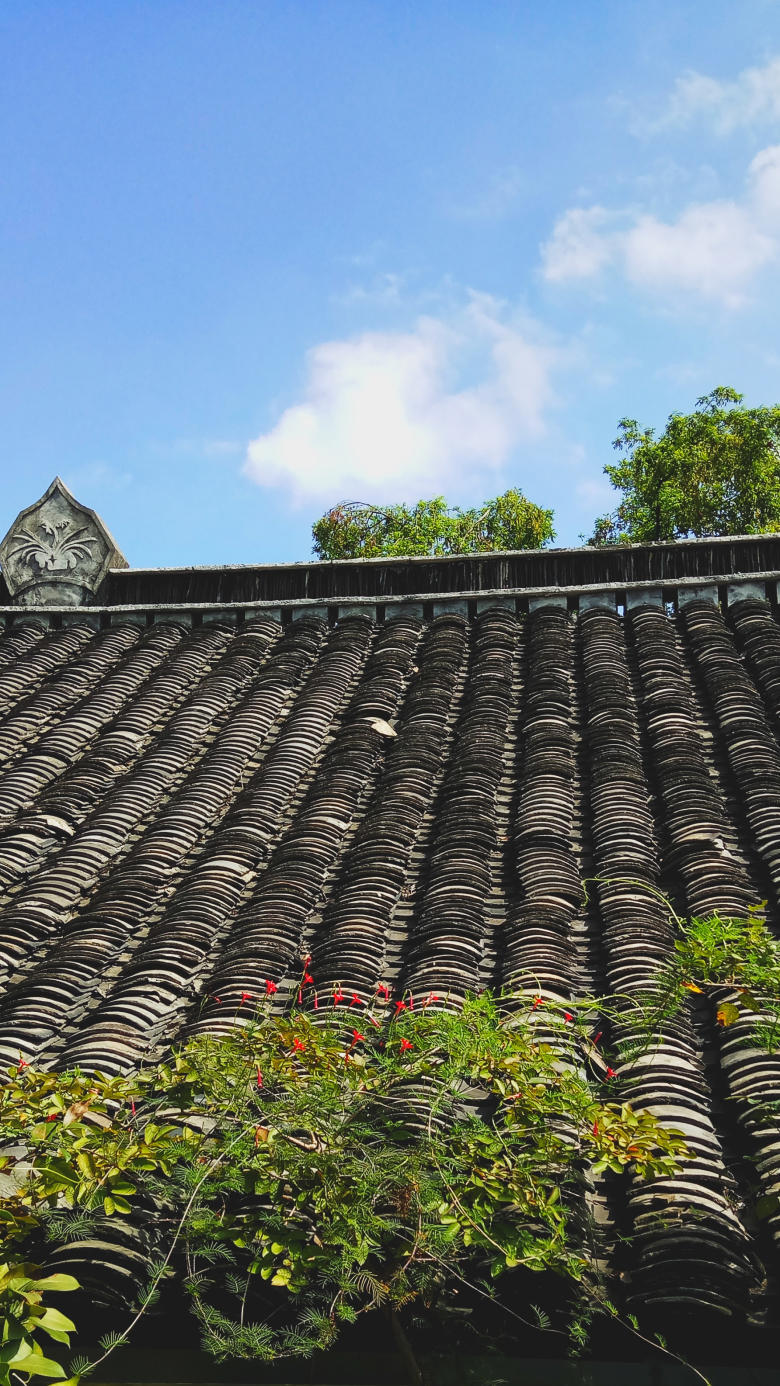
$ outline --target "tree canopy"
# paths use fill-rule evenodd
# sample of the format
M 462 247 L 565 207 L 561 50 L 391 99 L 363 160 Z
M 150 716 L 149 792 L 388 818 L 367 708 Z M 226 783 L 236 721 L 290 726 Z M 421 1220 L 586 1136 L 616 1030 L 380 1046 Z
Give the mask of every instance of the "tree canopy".
M 637 543 L 714 535 L 767 532 L 780 530 L 780 405 L 745 408 L 742 403 L 743 396 L 730 387 L 717 387 L 708 395 L 698 399 L 693 414 L 671 414 L 664 431 L 658 438 L 652 428 L 641 429 L 635 419 L 622 418 L 613 446 L 624 455 L 619 462 L 605 465 L 604 471 L 622 497 L 614 512 L 597 518 L 590 544 Z
M 532 503 L 517 489 L 511 489 L 480 507 L 470 509 L 450 508 L 443 497 L 420 501 L 410 506 L 404 504 L 382 507 L 360 503 L 342 503 L 330 510 L 313 524 L 314 553 L 324 560 L 416 555 L 429 556 L 540 548 L 554 538 L 553 511 Z

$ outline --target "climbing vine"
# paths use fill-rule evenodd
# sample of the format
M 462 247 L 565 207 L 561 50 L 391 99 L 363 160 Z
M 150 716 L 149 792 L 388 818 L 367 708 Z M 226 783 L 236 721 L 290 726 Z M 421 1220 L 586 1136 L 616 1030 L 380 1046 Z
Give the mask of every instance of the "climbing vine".
M 337 990 L 324 998 L 306 969 L 290 1010 L 279 1015 L 270 981 L 262 999 L 243 994 L 229 1033 L 189 1040 L 164 1063 L 130 1077 L 35 1070 L 21 1055 L 0 1089 L 0 1226 L 5 1264 L 0 1270 L 0 1384 L 7 1386 L 35 1375 L 64 1380 L 67 1369 L 42 1346 L 42 1335 L 66 1347 L 74 1324 L 47 1301 L 50 1292 L 76 1288 L 70 1276 L 45 1274 L 52 1245 L 116 1215 L 130 1218 L 138 1205 L 166 1207 L 154 1231 L 150 1282 L 140 1290 L 126 1333 L 105 1342 L 102 1357 L 71 1364 L 71 1383 L 90 1372 L 129 1333 L 169 1276 L 180 1275 L 207 1350 L 217 1357 L 270 1358 L 308 1354 L 334 1344 L 342 1325 L 381 1305 L 392 1315 L 411 1302 L 443 1314 L 457 1286 L 494 1296 L 497 1281 L 517 1268 L 558 1273 L 594 1307 L 616 1313 L 599 1281 L 584 1197 L 590 1170 L 635 1178 L 675 1177 L 688 1156 L 680 1133 L 616 1098 L 617 1077 L 590 1002 L 565 1004 L 548 996 L 471 997 L 458 1009 L 439 996 L 393 998 L 385 985 L 370 999 Z M 780 992 L 780 954 L 762 919 L 756 914 L 745 920 L 694 920 L 682 929 L 673 961 L 641 1011 L 646 1033 L 692 992 L 714 990 L 722 1026 L 747 1012 L 763 1025 L 763 1040 L 775 1043 Z M 609 1029 L 609 1006 L 603 1002 L 601 1023 Z

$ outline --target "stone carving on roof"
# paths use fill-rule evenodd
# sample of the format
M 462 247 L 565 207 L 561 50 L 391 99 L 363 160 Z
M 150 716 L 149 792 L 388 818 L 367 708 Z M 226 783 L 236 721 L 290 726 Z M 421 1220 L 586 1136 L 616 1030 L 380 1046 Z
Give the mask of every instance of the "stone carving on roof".
M 128 564 L 100 517 L 91 509 L 79 503 L 57 476 L 43 496 L 19 514 L 0 545 L 0 563 L 12 600 L 23 605 L 48 606 L 72 606 L 91 602 L 110 568 L 126 568 Z

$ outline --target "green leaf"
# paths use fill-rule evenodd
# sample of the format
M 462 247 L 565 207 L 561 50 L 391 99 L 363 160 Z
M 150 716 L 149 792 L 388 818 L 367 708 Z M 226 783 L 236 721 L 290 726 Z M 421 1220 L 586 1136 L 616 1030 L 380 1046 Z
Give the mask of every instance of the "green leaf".
M 59 1273 L 55 1273 L 39 1279 L 35 1283 L 38 1288 L 45 1291 L 66 1292 L 74 1291 L 80 1288 L 78 1280 L 71 1275 Z
M 60 1364 L 44 1356 L 37 1344 L 26 1338 L 20 1344 L 16 1352 L 8 1361 L 8 1367 L 28 1375 L 41 1375 L 53 1379 L 64 1379 L 66 1374 Z
M 65 1379 L 66 1373 L 59 1363 L 42 1355 L 35 1354 L 26 1358 L 19 1364 L 9 1364 L 15 1371 L 19 1371 L 27 1375 L 34 1375 L 43 1376 L 50 1379 Z
M 43 1314 L 38 1320 L 38 1326 L 42 1328 L 51 1336 L 60 1341 L 68 1342 L 68 1334 L 75 1331 L 75 1325 L 72 1320 L 53 1307 L 47 1306 Z
M 78 1181 L 78 1177 L 71 1166 L 64 1160 L 60 1158 L 56 1158 L 47 1161 L 43 1167 L 41 1173 L 53 1175 L 60 1180 L 67 1184 L 76 1184 Z
M 728 1002 L 724 1002 L 717 1008 L 717 1020 L 720 1025 L 727 1027 L 739 1020 L 740 1016 L 740 1011 L 738 1007 L 732 1003 Z

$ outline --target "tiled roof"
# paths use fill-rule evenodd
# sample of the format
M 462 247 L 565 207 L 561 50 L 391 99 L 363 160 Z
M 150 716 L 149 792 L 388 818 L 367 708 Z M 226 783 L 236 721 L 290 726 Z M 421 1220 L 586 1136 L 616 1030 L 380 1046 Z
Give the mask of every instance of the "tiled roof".
M 691 601 L 675 616 L 660 604 L 635 606 L 623 617 L 599 605 L 572 615 L 552 604 L 521 615 L 505 607 L 422 620 L 399 611 L 382 625 L 358 614 L 329 624 L 305 615 L 287 625 L 255 618 L 240 626 L 157 624 L 43 629 L 32 612 L 0 640 L 0 1058 L 114 1071 L 131 1068 L 189 1033 L 222 1031 L 241 1017 L 242 994 L 261 995 L 267 979 L 290 984 L 306 952 L 322 995 L 338 986 L 367 998 L 379 983 L 456 998 L 487 985 L 561 998 L 644 989 L 674 946 L 665 904 L 642 885 L 669 891 L 682 912 L 737 914 L 764 898 L 776 927 L 780 891 L 780 629 L 768 602 Z M 756 1194 L 780 1191 L 780 1099 L 780 1061 L 750 1047 L 742 1021 L 721 1032 L 694 998 L 688 1012 L 665 1030 L 660 1047 L 619 1075 L 617 1091 L 684 1131 L 695 1157 L 679 1178 L 602 1191 L 606 1259 L 643 1302 L 682 1302 L 760 1315 L 767 1307 L 780 1211 L 757 1228 L 749 1211 Z M 582 879 L 610 878 L 583 907 Z

